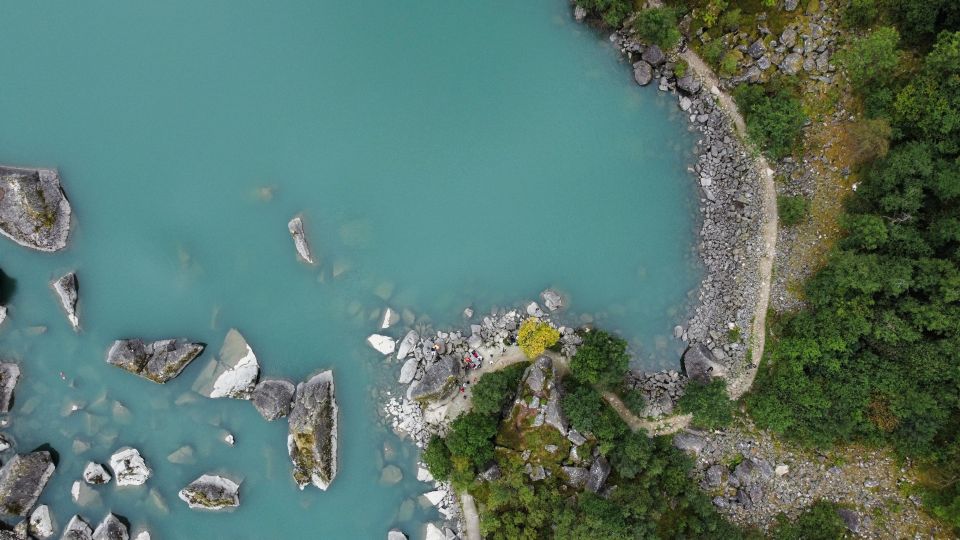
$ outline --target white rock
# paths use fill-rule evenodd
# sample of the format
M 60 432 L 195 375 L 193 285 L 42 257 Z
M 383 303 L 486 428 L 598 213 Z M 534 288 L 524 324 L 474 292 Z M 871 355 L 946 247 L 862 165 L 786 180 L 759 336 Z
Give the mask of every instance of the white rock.
M 314 264 L 314 262 L 309 245 L 306 239 L 301 216 L 295 216 L 288 224 L 288 229 L 295 243 L 296 250 L 298 254 L 303 260 L 309 264 Z
M 85 482 L 92 485 L 96 485 L 108 483 L 111 480 L 111 476 L 102 465 L 94 462 L 89 462 L 83 472 L 83 478 Z
M 409 358 L 403 365 L 401 369 L 398 381 L 399 384 L 408 384 L 412 382 L 416 374 L 419 363 L 419 359 L 415 358 Z
M 433 482 L 434 478 L 427 468 L 423 467 L 418 467 L 417 475 L 416 477 L 418 481 L 425 482 Z
M 539 306 L 536 302 L 530 302 L 526 307 L 526 313 L 533 317 L 543 317 L 543 312 Z
M 70 272 L 50 283 L 58 297 L 72 327 L 75 331 L 79 330 L 79 319 L 77 314 L 78 292 L 76 275 L 74 272 Z
M 7 308 L 4 306 L 0 306 L 0 325 L 2 325 L 5 320 L 7 316 Z
M 29 522 L 29 531 L 34 537 L 43 538 L 47 538 L 52 536 L 54 532 L 54 524 L 48 505 L 41 505 L 36 507 L 30 515 Z
M 784 464 L 780 464 L 782 465 L 777 465 L 775 468 L 775 474 L 778 476 L 783 476 L 789 473 L 789 466 Z
M 426 527 L 425 540 L 446 540 L 446 537 L 442 530 L 432 523 L 428 523 Z
M 100 495 L 86 484 L 78 480 L 71 485 L 71 497 L 76 504 L 83 507 L 95 506 L 99 506 L 101 501 Z
M 384 311 L 381 321 L 380 328 L 383 329 L 388 329 L 399 321 L 399 314 L 390 308 L 388 306 Z
M 372 334 L 367 339 L 368 344 L 383 355 L 389 355 L 393 353 L 396 347 L 396 341 L 390 337 L 378 334 Z
M 195 383 L 194 388 L 199 393 L 211 398 L 223 398 L 250 399 L 259 375 L 260 368 L 257 358 L 252 349 L 240 333 L 235 329 L 229 329 L 217 359 L 211 362 Z
M 125 447 L 120 449 L 111 456 L 110 461 L 110 466 L 114 473 L 116 482 L 118 486 L 130 486 L 143 485 L 151 475 L 152 471 L 147 465 L 137 449 Z
M 412 330 L 408 332 L 400 343 L 397 352 L 397 358 L 398 360 L 406 358 L 415 348 L 419 339 L 419 334 L 415 331 Z
M 471 319 L 474 314 L 474 310 L 470 307 L 468 307 L 464 309 L 462 314 L 465 319 Z
M 446 496 L 446 492 L 442 490 L 435 490 L 422 494 L 433 506 L 436 506 L 442 502 Z
M 68 523 L 65 529 L 64 529 L 62 538 L 67 538 L 81 540 L 87 540 L 92 538 L 93 531 L 89 524 L 82 518 L 78 515 L 74 515 Z
M 235 445 L 236 441 L 234 435 L 228 432 L 224 435 L 223 439 L 225 443 L 231 447 Z
M 393 529 L 388 532 L 387 536 L 387 540 L 408 540 L 408 537 L 402 532 L 396 529 Z
M 151 540 L 151 534 L 147 531 L 141 531 L 134 536 L 134 540 Z

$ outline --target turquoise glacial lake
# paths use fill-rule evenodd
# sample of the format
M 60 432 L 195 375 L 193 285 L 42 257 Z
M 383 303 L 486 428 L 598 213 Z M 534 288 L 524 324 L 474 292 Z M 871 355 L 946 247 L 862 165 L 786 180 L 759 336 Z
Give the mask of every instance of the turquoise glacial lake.
M 696 256 L 696 192 L 689 172 L 695 141 L 673 97 L 634 85 L 629 68 L 603 36 L 573 22 L 566 0 L 458 2 L 192 1 L 3 2 L 4 30 L 0 35 L 0 163 L 59 168 L 76 217 L 69 248 L 55 255 L 32 252 L 0 237 L 0 267 L 15 281 L 5 294 L 11 317 L 0 329 L 0 357 L 22 364 L 22 377 L 7 430 L 23 452 L 47 443 L 59 452 L 59 467 L 40 500 L 50 505 L 60 528 L 77 512 L 96 524 L 109 509 L 161 538 L 381 538 L 394 526 L 416 538 L 437 512 L 416 500 L 432 486 L 415 481 L 416 448 L 393 435 L 379 418 L 378 395 L 400 371 L 364 343 L 386 305 L 405 313 L 414 324 L 437 329 L 463 324 L 462 309 L 519 305 L 550 285 L 568 296 L 567 321 L 592 321 L 629 338 L 639 368 L 677 367 L 680 349 L 670 330 L 684 320 L 701 273 Z M 190 387 L 232 326 L 241 331 L 258 355 L 263 375 L 301 380 L 319 369 L 334 369 L 340 410 L 340 473 L 328 492 L 295 489 L 286 452 L 286 421 L 266 423 L 249 402 L 201 398 Z M 105 364 L 105 352 L 114 338 L 179 336 L 208 343 L 208 350 L 176 379 L 162 387 Z M 105 463 L 112 451 L 126 445 L 138 447 L 155 473 L 144 487 L 97 487 L 98 499 L 81 508 L 68 495 L 88 460 Z M 175 495 L 187 483 L 207 471 L 242 477 L 240 509 L 220 514 L 191 512 Z M 72 332 L 48 284 L 74 268 L 79 275 L 82 333 Z M 299 263 L 285 224 L 301 211 L 319 265 Z M 402 468 L 405 478 L 395 485 L 380 484 L 381 469 L 389 462 Z M 186 444 L 193 449 L 193 463 L 172 464 L 166 456 Z M 221 441 L 226 431 L 236 435 L 235 448 Z M 403 322 L 386 332 L 402 338 Z

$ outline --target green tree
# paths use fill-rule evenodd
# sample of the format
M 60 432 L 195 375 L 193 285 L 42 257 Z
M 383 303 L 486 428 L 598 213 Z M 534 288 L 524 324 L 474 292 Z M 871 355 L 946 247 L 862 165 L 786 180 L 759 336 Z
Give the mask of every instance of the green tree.
M 687 386 L 683 395 L 678 402 L 678 408 L 685 413 L 691 413 L 693 417 L 692 424 L 697 427 L 707 429 L 718 429 L 729 425 L 733 419 L 734 405 L 728 396 L 726 381 L 721 378 L 713 378 L 708 384 L 692 380 Z
M 645 431 L 628 433 L 610 452 L 610 462 L 614 469 L 624 478 L 634 478 L 646 469 L 652 458 L 654 444 Z
M 791 523 L 782 513 L 779 517 L 777 525 L 771 532 L 771 537 L 777 540 L 834 540 L 844 538 L 846 533 L 846 528 L 844 523 L 837 512 L 838 508 L 835 504 L 824 501 L 818 501 L 806 509 Z
M 570 362 L 570 367 L 573 377 L 582 382 L 589 384 L 596 384 L 606 387 L 612 387 L 620 384 L 629 366 L 629 358 L 626 341 L 601 330 L 594 330 L 583 335 L 583 342 Z
M 577 4 L 593 14 L 602 18 L 605 24 L 611 27 L 619 27 L 630 13 L 632 9 L 632 2 L 628 0 L 577 0 Z
M 451 423 L 450 432 L 446 439 L 446 445 L 453 457 L 465 457 L 478 469 L 489 463 L 494 458 L 494 448 L 493 437 L 497 434 L 498 420 L 496 416 L 474 412 L 469 412 L 458 417 Z
M 677 16 L 675 10 L 669 7 L 659 7 L 641 11 L 634 20 L 633 25 L 636 35 L 646 42 L 658 45 L 662 49 L 666 51 L 675 47 L 679 41 L 681 36 L 677 22 Z
M 472 410 L 484 414 L 500 414 L 504 407 L 514 399 L 521 377 L 529 362 L 521 362 L 497 371 L 485 373 L 472 389 Z
M 763 88 L 755 85 L 741 85 L 733 92 L 738 105 L 744 114 L 749 135 L 766 154 L 774 159 L 778 159 L 790 153 L 797 143 L 806 120 L 800 101 L 793 93 L 784 88 L 773 89 L 773 93 L 768 95 Z
M 453 466 L 451 460 L 450 452 L 443 438 L 435 435 L 430 440 L 421 457 L 423 462 L 430 473 L 436 480 L 445 480 L 449 478 Z
M 838 59 L 845 68 L 855 88 L 862 89 L 889 80 L 892 73 L 898 65 L 900 56 L 897 48 L 901 37 L 893 27 L 880 27 L 862 38 L 855 39 L 847 50 L 841 51 L 838 55 Z
M 563 397 L 561 403 L 562 408 L 574 428 L 583 433 L 591 433 L 601 441 L 601 449 L 605 451 L 613 447 L 627 432 L 628 428 L 618 416 L 603 399 L 601 395 L 592 387 L 575 383 L 565 385 L 570 387 Z
M 844 11 L 843 16 L 843 21 L 848 27 L 855 28 L 865 28 L 871 25 L 876 20 L 879 13 L 876 0 L 852 0 Z

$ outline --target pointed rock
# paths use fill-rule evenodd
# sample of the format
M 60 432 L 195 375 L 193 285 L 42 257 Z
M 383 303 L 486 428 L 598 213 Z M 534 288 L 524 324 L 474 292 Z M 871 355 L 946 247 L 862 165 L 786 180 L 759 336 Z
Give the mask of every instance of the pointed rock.
M 89 462 L 83 472 L 83 478 L 86 483 L 93 485 L 107 484 L 112 478 L 111 476 L 102 465 L 94 462 Z
M 36 250 L 48 252 L 58 251 L 66 247 L 70 228 L 71 208 L 61 186 L 58 171 L 50 169 L 32 169 L 0 166 L 0 233 L 21 245 Z
M 290 381 L 278 379 L 263 380 L 257 385 L 253 393 L 252 400 L 253 404 L 262 417 L 269 422 L 288 415 L 291 409 L 292 403 L 296 388 Z
M 338 462 L 337 450 L 338 442 L 338 408 L 335 396 L 335 387 L 332 372 L 328 370 L 315 375 L 307 381 L 298 385 L 292 411 L 289 417 L 288 451 L 293 464 L 293 476 L 301 490 L 310 483 L 325 491 L 337 474 Z
M 50 453 L 46 451 L 37 451 L 27 454 L 17 454 L 0 469 L 0 513 L 25 517 L 33 507 L 54 471 L 55 467 Z
M 57 295 L 69 321 L 74 331 L 79 330 L 80 325 L 77 313 L 78 295 L 78 281 L 74 272 L 70 272 L 51 283 L 51 286 Z
M 109 513 L 98 525 L 94 531 L 92 537 L 93 540 L 129 540 L 129 534 L 127 526 L 113 513 Z
M 79 515 L 74 515 L 68 523 L 61 537 L 61 540 L 92 540 L 93 531 L 89 524 Z
M 41 505 L 36 507 L 29 517 L 29 533 L 35 537 L 43 539 L 53 536 L 55 527 L 48 505 Z
M 107 362 L 157 383 L 164 383 L 176 377 L 191 361 L 202 353 L 204 349 L 204 344 L 191 342 L 183 338 L 159 340 L 152 342 L 145 342 L 140 339 L 128 339 L 115 341 L 109 350 L 107 356 Z
M 213 361 L 195 383 L 194 388 L 201 394 L 211 398 L 251 399 L 259 375 L 260 369 L 257 358 L 252 349 L 240 333 L 235 329 L 229 329 L 217 359 Z
M 310 248 L 305 235 L 302 219 L 300 216 L 296 216 L 288 222 L 288 229 L 294 241 L 296 250 L 300 258 L 308 264 L 314 264 L 314 260 L 312 256 Z
M 135 486 L 144 484 L 152 474 L 151 469 L 146 465 L 145 461 L 136 448 L 124 447 L 115 452 L 110 458 L 110 466 L 114 473 L 116 482 L 118 486 Z
M 179 498 L 187 503 L 191 509 L 218 510 L 240 506 L 240 502 L 238 494 L 239 486 L 235 481 L 220 476 L 204 474 L 179 491 Z
M 416 331 L 410 330 L 405 336 L 400 343 L 397 352 L 396 358 L 399 360 L 406 358 L 415 348 L 419 339 L 419 335 Z
M 388 306 L 384 311 L 383 315 L 381 319 L 380 329 L 388 329 L 399 321 L 399 314 L 390 308 Z

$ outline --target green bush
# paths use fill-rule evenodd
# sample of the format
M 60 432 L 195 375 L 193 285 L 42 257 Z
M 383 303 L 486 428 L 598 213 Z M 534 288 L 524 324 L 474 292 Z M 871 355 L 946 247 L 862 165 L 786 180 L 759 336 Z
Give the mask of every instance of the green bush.
M 676 12 L 671 7 L 658 7 L 660 8 L 647 9 L 640 12 L 633 22 L 633 28 L 638 36 L 645 42 L 655 44 L 665 51 L 672 49 L 676 46 L 681 37 L 677 22 Z
M 453 457 L 465 457 L 475 468 L 481 468 L 490 462 L 494 456 L 494 448 L 493 437 L 497 434 L 498 416 L 478 413 L 473 411 L 457 417 L 451 424 L 450 431 L 446 439 L 446 445 Z
M 799 196 L 778 195 L 777 199 L 778 215 L 783 226 L 790 227 L 798 224 L 806 218 L 809 204 L 806 198 Z
M 629 358 L 626 341 L 601 330 L 594 330 L 583 335 L 583 342 L 570 362 L 570 369 L 574 378 L 584 383 L 612 387 L 621 384 L 629 365 Z
M 705 44 L 703 50 L 703 58 L 715 69 L 719 69 L 721 60 L 726 49 L 720 39 L 713 39 L 713 40 Z
M 846 70 L 855 88 L 861 90 L 871 90 L 874 86 L 881 85 L 891 79 L 891 75 L 899 63 L 900 54 L 897 48 L 899 43 L 900 37 L 896 29 L 889 27 L 881 27 L 862 38 L 854 39 L 849 48 L 838 53 L 837 60 Z
M 865 28 L 870 26 L 876 20 L 879 13 L 875 0 L 852 0 L 844 11 L 843 16 L 843 21 L 846 26 L 853 28 Z
M 723 77 L 730 77 L 736 74 L 739 63 L 739 60 L 743 57 L 738 51 L 727 51 L 723 53 L 719 62 L 719 75 Z
M 633 4 L 631 0 L 577 0 L 577 4 L 593 14 L 602 18 L 605 24 L 611 27 L 619 27 L 632 10 Z
M 807 120 L 800 101 L 792 92 L 784 88 L 770 88 L 774 92 L 768 95 L 761 86 L 753 85 L 741 85 L 733 92 L 738 106 L 744 114 L 749 134 L 756 144 L 771 158 L 778 159 L 790 153 L 798 143 L 802 128 Z
M 777 525 L 771 532 L 771 537 L 780 540 L 834 540 L 844 538 L 847 531 L 844 523 L 837 512 L 838 508 L 835 504 L 824 501 L 818 501 L 803 511 L 794 521 L 790 521 L 782 514 L 777 517 Z
M 484 414 L 500 414 L 504 407 L 514 399 L 521 377 L 529 362 L 521 362 L 499 370 L 484 374 L 472 389 L 472 410 Z
M 642 392 L 634 389 L 622 391 L 622 400 L 623 402 L 631 412 L 638 416 L 642 416 L 646 407 L 646 400 Z
M 718 429 L 729 425 L 733 418 L 734 404 L 729 398 L 725 380 L 721 378 L 715 378 L 706 384 L 695 381 L 690 381 L 685 390 L 684 394 L 678 402 L 678 408 L 685 413 L 693 414 L 692 424 L 697 427 L 705 429 Z
M 450 452 L 446 445 L 445 441 L 440 437 L 435 435 L 431 439 L 427 446 L 424 450 L 422 456 L 422 460 L 429 472 L 435 479 L 443 481 L 448 479 L 451 473 L 453 465 L 452 465 Z
M 563 410 L 573 427 L 583 433 L 591 433 L 601 441 L 601 450 L 608 450 L 627 433 L 628 428 L 616 413 L 595 389 L 590 386 L 566 383 L 570 387 L 562 398 L 561 405 Z

